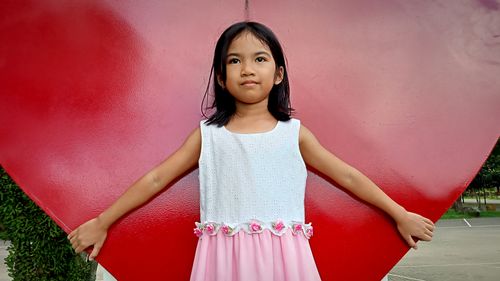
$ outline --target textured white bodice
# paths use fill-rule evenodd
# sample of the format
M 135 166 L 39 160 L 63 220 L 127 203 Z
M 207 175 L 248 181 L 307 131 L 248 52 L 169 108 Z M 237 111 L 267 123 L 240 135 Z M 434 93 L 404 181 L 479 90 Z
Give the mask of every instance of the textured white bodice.
M 299 138 L 300 120 L 292 119 L 288 121 L 279 121 L 274 129 L 268 132 L 247 134 L 230 132 L 224 126 L 220 127 L 213 125 L 207 126 L 202 120 L 200 123 L 202 139 L 202 145 L 199 164 L 200 198 L 200 216 L 201 224 L 197 224 L 200 230 L 206 230 L 207 223 L 212 225 L 213 232 L 217 232 L 220 227 L 229 228 L 231 233 L 241 230 L 248 232 L 257 232 L 266 228 L 278 235 L 281 231 L 282 226 L 276 227 L 276 223 L 299 230 L 307 230 L 311 224 L 304 225 L 304 200 L 307 170 L 299 149 Z

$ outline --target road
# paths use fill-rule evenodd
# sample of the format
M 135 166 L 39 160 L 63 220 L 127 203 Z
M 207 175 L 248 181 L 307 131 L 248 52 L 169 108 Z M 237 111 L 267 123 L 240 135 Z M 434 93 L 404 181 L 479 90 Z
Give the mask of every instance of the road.
M 389 281 L 469 281 L 486 280 L 496 281 L 500 280 L 500 218 L 475 218 L 463 220 L 442 220 L 438 222 L 433 241 L 429 243 L 419 242 L 417 251 L 411 250 L 391 271 L 389 275 Z

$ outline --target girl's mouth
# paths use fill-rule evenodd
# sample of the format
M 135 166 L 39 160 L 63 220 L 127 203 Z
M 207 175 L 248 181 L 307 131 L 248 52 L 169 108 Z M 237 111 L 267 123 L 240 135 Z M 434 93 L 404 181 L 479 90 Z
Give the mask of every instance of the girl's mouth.
M 258 84 L 256 81 L 251 80 L 247 80 L 242 83 L 241 84 L 241 85 L 246 86 L 252 86 Z

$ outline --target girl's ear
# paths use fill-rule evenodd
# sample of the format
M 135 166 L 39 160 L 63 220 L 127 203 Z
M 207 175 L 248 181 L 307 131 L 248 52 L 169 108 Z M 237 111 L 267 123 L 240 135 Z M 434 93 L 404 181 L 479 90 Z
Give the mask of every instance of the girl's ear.
M 284 75 L 284 68 L 283 66 L 279 66 L 281 67 L 277 68 L 275 75 L 275 80 L 274 84 L 277 85 L 281 83 L 283 79 Z
M 224 83 L 221 78 L 220 75 L 217 75 L 217 80 L 219 85 L 224 89 L 225 89 Z

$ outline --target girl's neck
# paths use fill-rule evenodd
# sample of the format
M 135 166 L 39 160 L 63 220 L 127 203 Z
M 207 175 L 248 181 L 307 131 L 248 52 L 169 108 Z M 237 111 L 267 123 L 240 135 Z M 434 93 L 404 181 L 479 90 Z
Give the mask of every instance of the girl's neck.
M 267 106 L 268 100 L 267 99 L 255 104 L 247 104 L 236 101 L 236 110 L 231 120 L 235 119 L 248 120 L 248 121 L 253 120 L 260 120 L 264 119 L 275 120 L 275 119 L 269 111 Z
M 269 111 L 267 107 L 267 99 L 265 103 L 253 104 L 243 104 L 237 102 L 236 107 L 236 111 L 228 123 L 225 127 L 231 131 L 235 132 L 244 133 L 248 133 L 261 132 L 268 131 L 272 129 L 276 126 L 276 120 L 272 114 Z

